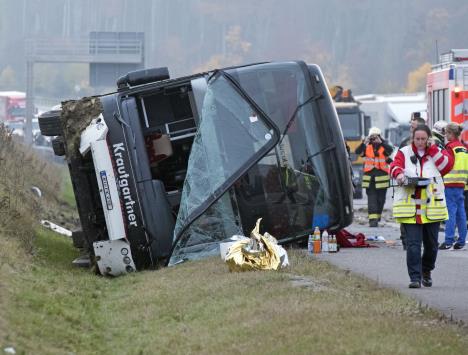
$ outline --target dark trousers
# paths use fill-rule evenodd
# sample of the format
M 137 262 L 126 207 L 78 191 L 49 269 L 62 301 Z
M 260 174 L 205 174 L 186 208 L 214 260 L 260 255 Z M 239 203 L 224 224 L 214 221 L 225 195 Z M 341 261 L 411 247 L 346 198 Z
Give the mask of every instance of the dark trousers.
M 372 185 L 366 189 L 366 193 L 368 197 L 368 216 L 369 220 L 375 219 L 380 220 L 386 198 L 386 194 L 387 190 L 386 188 L 382 189 L 377 189 Z
M 402 241 L 402 245 L 403 243 L 404 248 L 406 248 L 406 236 L 405 234 L 406 232 L 404 227 L 403 224 L 400 224 L 400 238 Z
M 402 224 L 405 231 L 407 248 L 407 267 L 409 276 L 411 281 L 421 281 L 422 273 L 432 271 L 435 267 L 438 249 L 438 235 L 440 222 L 435 223 L 417 224 Z M 421 257 L 421 245 L 423 245 L 424 249 Z

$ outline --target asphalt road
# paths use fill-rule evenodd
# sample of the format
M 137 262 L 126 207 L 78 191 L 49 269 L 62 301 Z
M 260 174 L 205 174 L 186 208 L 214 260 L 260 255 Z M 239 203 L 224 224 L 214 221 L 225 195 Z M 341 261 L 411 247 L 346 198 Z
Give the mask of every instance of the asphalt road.
M 440 310 L 449 317 L 468 323 L 468 250 L 459 250 L 439 251 L 435 269 L 432 274 L 433 284 L 432 288 L 408 289 L 409 279 L 406 266 L 406 253 L 402 248 L 399 238 L 399 225 L 390 220 L 390 211 L 388 210 L 384 213 L 384 217 L 387 221 L 382 223 L 378 228 L 369 228 L 365 217 L 367 212 L 364 200 L 355 201 L 356 222 L 347 228 L 350 232 L 361 232 L 368 236 L 382 236 L 386 242 L 371 242 L 376 248 L 346 248 L 335 254 L 320 254 L 319 258 L 327 261 L 343 269 L 347 269 L 376 281 L 383 286 L 394 288 L 419 300 L 430 307 Z M 439 232 L 439 242 L 443 241 L 445 232 Z M 389 208 L 392 200 L 388 199 L 386 204 Z

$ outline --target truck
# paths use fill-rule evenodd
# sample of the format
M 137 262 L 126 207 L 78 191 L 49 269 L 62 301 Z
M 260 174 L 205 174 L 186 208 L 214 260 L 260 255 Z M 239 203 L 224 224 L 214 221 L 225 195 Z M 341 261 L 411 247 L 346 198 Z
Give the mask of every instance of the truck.
M 364 161 L 362 157 L 354 153 L 356 148 L 360 145 L 362 141 L 369 131 L 371 124 L 370 117 L 364 114 L 360 107 L 360 103 L 355 100 L 349 89 L 343 90 L 342 86 L 332 86 L 330 90 L 338 117 L 343 135 L 349 150 L 349 155 L 352 166 L 354 191 L 353 197 L 359 199 L 363 197 L 362 185 L 363 165 Z
M 437 64 L 433 65 L 431 70 L 427 75 L 426 85 L 427 103 L 428 123 L 432 124 L 437 121 L 441 120 L 449 122 L 454 122 L 462 125 L 464 129 L 461 137 L 466 143 L 468 140 L 468 125 L 467 121 L 468 113 L 468 49 L 454 49 L 441 54 Z
M 24 92 L 12 91 L 2 91 L 0 94 L 0 122 L 19 122 L 24 123 L 25 118 L 26 96 Z
M 249 235 L 258 218 L 262 218 L 262 229 L 277 238 L 280 244 L 305 242 L 316 226 L 334 232 L 350 224 L 353 218 L 352 187 L 346 150 L 337 115 L 319 67 L 299 61 L 254 64 L 222 69 L 171 79 L 167 68 L 154 68 L 129 73 L 117 80 L 117 91 L 108 94 L 63 102 L 60 110 L 47 111 L 38 117 L 42 135 L 54 137 L 52 144 L 56 154 L 65 157 L 70 174 L 82 228 L 72 234 L 74 245 L 89 253 L 90 263 L 100 274 L 117 276 L 138 270 L 158 268 L 219 253 L 219 244 L 235 235 Z
M 421 116 L 426 119 L 426 108 L 427 104 L 425 92 L 417 92 L 415 93 L 372 94 L 368 94 L 356 96 L 356 99 L 361 103 L 360 107 L 365 113 L 371 117 L 372 125 L 378 127 L 384 134 L 384 138 L 391 144 L 396 147 L 400 146 L 401 141 L 409 136 L 410 119 L 413 112 L 420 112 Z

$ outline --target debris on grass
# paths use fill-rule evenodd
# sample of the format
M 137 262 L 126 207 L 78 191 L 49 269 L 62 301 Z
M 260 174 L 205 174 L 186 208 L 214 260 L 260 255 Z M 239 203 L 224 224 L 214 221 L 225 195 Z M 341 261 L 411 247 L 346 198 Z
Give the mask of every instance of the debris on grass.
M 268 233 L 260 234 L 260 225 L 262 218 L 259 218 L 254 228 L 251 233 L 250 238 L 243 239 L 233 244 L 229 249 L 225 260 L 229 267 L 230 271 L 270 270 L 277 270 L 282 267 L 285 267 L 289 265 L 287 254 L 284 248 L 278 245 L 276 239 Z

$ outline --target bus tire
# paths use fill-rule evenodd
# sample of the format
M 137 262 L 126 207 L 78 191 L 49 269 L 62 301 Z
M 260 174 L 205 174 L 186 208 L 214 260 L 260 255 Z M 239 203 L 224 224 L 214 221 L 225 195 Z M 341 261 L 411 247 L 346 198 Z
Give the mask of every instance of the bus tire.
M 39 127 L 42 135 L 45 136 L 58 136 L 62 134 L 62 129 L 60 121 L 60 111 L 47 111 L 40 115 L 38 118 Z
M 65 146 L 62 137 L 57 137 L 52 140 L 52 148 L 56 156 L 64 156 L 65 154 Z

